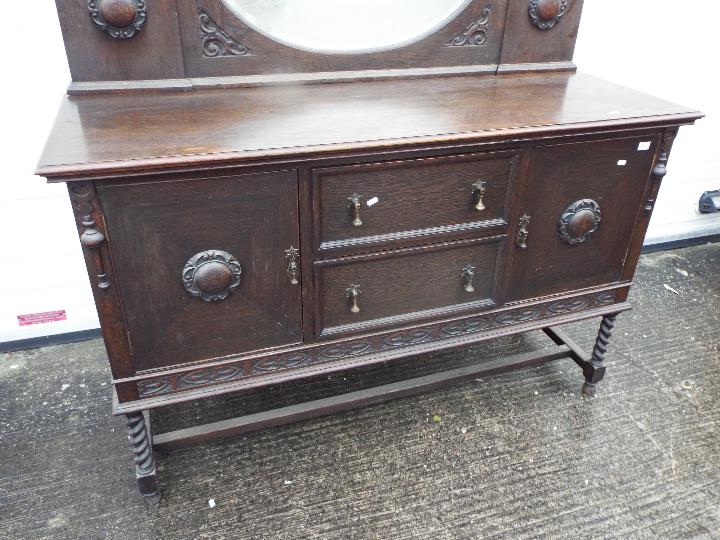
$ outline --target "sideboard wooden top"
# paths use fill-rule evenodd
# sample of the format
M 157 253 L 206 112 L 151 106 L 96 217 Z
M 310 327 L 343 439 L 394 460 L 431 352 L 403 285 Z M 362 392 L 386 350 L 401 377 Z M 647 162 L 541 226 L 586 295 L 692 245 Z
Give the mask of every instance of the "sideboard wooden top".
M 545 133 L 561 133 L 612 127 L 692 123 L 703 114 L 587 75 L 575 73 L 555 73 L 470 77 L 463 77 L 308 85 L 78 96 L 65 98 L 36 173 L 56 180 L 121 174 L 142 170 L 203 166 L 291 156 L 299 158 L 370 148 L 387 148 L 435 143 L 472 142 L 519 138 Z

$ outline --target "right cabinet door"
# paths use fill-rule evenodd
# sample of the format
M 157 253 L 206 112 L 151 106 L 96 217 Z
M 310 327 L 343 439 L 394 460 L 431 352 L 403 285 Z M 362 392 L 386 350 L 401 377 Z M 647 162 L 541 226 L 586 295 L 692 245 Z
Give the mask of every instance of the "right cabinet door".
M 516 242 L 513 251 L 511 273 L 507 297 L 509 301 L 533 298 L 615 282 L 619 280 L 637 216 L 644 202 L 643 198 L 659 137 L 653 135 L 542 146 L 533 149 L 528 174 L 525 180 L 525 196 L 521 204 L 521 215 L 530 219 L 515 225 Z

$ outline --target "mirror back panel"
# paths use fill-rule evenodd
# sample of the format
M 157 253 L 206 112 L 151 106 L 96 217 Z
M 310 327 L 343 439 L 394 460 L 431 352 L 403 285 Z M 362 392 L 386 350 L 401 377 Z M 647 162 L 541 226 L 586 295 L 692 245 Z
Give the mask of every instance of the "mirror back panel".
M 571 63 L 583 0 L 395 0 L 391 2 L 351 0 L 328 0 L 323 10 L 321 0 L 61 0 L 56 0 L 73 80 L 69 93 L 138 88 L 184 88 L 288 82 L 304 82 L 463 74 L 494 74 L 500 71 L 575 69 Z M 419 10 L 420 3 L 427 3 L 426 10 Z M 134 81 L 124 85 L 116 81 Z

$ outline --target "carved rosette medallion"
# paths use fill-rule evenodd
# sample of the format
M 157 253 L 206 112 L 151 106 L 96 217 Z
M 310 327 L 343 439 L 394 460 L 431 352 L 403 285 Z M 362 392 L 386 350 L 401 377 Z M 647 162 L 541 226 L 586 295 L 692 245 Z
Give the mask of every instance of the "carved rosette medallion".
M 473 21 L 467 26 L 463 32 L 455 36 L 443 45 L 446 47 L 478 46 L 482 46 L 487 43 L 489 27 L 489 22 L 492 6 L 490 2 L 482 11 L 479 18 Z
M 201 252 L 193 256 L 184 267 L 182 274 L 182 280 L 186 289 L 192 296 L 209 302 L 223 300 L 227 298 L 231 292 L 240 285 L 242 270 L 240 263 L 229 253 L 217 250 L 210 250 Z
M 598 203 L 591 199 L 583 199 L 570 204 L 561 216 L 558 230 L 560 239 L 565 242 L 571 245 L 575 245 L 586 241 L 600 226 L 602 217 L 600 207 Z
M 550 30 L 563 16 L 567 9 L 567 0 L 530 0 L 529 5 L 529 16 L 532 24 L 541 30 Z
M 251 56 L 255 53 L 246 45 L 234 39 L 217 24 L 204 9 L 198 7 L 198 14 L 201 33 L 201 41 L 203 56 L 207 58 L 211 58 L 233 56 Z
M 147 20 L 147 0 L 88 0 L 88 8 L 91 19 L 98 28 L 114 39 L 130 39 L 143 29 Z

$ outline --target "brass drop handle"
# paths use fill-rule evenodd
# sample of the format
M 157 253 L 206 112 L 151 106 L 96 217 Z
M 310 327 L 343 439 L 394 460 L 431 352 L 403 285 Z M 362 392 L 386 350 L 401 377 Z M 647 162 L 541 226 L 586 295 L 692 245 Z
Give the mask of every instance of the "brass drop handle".
M 475 198 L 475 204 L 474 208 L 478 211 L 485 211 L 486 207 L 483 200 L 487 190 L 487 182 L 479 180 L 472 185 L 472 191 Z
M 288 250 L 285 251 L 288 262 L 287 272 L 290 282 L 290 284 L 295 285 L 299 284 L 299 267 L 298 263 L 299 253 L 299 249 L 291 246 Z
M 363 225 L 360 212 L 362 205 L 363 196 L 356 193 L 353 193 L 348 199 L 348 207 L 352 210 L 353 214 L 353 218 L 352 225 L 355 227 L 359 227 Z
M 352 305 L 350 309 L 351 313 L 355 314 L 361 312 L 358 304 L 359 296 L 362 292 L 359 285 L 352 284 L 350 287 L 346 289 L 346 297 L 351 300 Z
M 516 245 L 522 249 L 528 248 L 526 242 L 529 234 L 528 229 L 531 219 L 529 215 L 524 215 L 520 218 L 519 225 L 519 229 L 517 235 L 516 241 Z
M 473 285 L 473 280 L 475 276 L 476 271 L 476 267 L 469 265 L 464 268 L 463 267 L 462 276 L 464 283 L 464 290 L 469 293 L 476 291 Z

